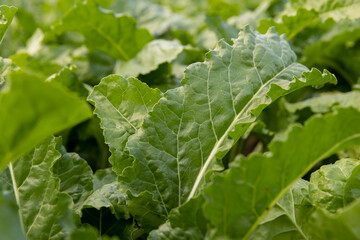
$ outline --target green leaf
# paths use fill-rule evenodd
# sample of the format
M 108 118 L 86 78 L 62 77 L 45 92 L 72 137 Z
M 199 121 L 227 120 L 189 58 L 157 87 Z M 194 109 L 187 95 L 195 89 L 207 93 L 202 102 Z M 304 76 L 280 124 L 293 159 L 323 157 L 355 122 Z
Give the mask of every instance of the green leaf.
M 0 169 L 3 169 L 9 162 L 17 159 L 31 150 L 35 146 L 39 144 L 51 135 L 74 125 L 90 117 L 91 113 L 86 103 L 81 100 L 61 87 L 53 83 L 47 83 L 19 71 L 13 72 L 9 75 L 9 84 L 5 86 L 0 94 L 0 131 L 2 135 L 0 142 Z
M 101 169 L 97 170 L 95 174 L 93 176 L 93 180 L 94 190 L 96 190 L 102 187 L 103 185 L 112 183 L 116 181 L 117 179 L 117 175 L 113 172 L 111 168 L 107 168 L 105 169 Z
M 76 74 L 75 73 L 77 69 L 74 65 L 70 65 L 72 66 L 62 68 L 59 72 L 51 76 L 47 79 L 47 81 L 52 82 L 56 82 L 62 85 L 69 90 L 77 93 L 80 97 L 85 98 L 88 96 L 89 92 L 85 87 L 83 83 L 80 82 Z
M 312 112 L 317 113 L 325 113 L 336 107 L 353 107 L 360 110 L 360 91 L 352 91 L 345 93 L 337 92 L 333 92 L 323 93 L 319 95 L 312 98 L 307 99 L 303 101 L 292 103 L 285 102 L 285 107 L 288 112 L 294 113 L 297 111 L 302 110 L 306 108 L 310 108 Z
M 254 32 L 248 27 L 242 30 L 232 46 L 221 40 L 216 49 L 208 53 L 205 62 L 191 65 L 186 69 L 185 77 L 182 81 L 183 86 L 167 92 L 164 97 L 144 121 L 142 128 L 129 138 L 127 145 L 131 154 L 136 158 L 132 167 L 125 168 L 120 177 L 121 181 L 128 184 L 128 189 L 136 195 L 144 191 L 150 191 L 165 210 L 165 216 L 173 208 L 179 206 L 199 193 L 203 185 L 206 173 L 220 167 L 215 159 L 222 159 L 228 151 L 245 132 L 264 108 L 280 97 L 305 86 L 314 85 L 320 86 L 327 82 L 336 82 L 335 77 L 327 72 L 322 73 L 314 68 L 311 72 L 302 73 L 308 69 L 300 64 L 296 63 L 296 57 L 283 37 L 280 37 L 273 28 L 265 35 Z
M 175 41 L 161 40 L 154 40 L 146 45 L 136 56 L 136 57 L 127 62 L 121 61 L 117 61 L 114 71 L 117 75 L 118 74 L 125 76 L 129 76 L 136 77 L 140 74 L 146 74 L 152 71 L 157 69 L 160 64 L 173 61 L 183 50 L 183 46 Z
M 75 7 L 70 10 L 62 19 L 61 23 L 55 27 L 55 31 L 59 33 L 69 32 L 69 31 L 81 33 L 84 36 L 86 45 L 93 50 L 98 50 L 103 52 L 114 58 L 126 61 L 134 57 L 146 44 L 152 40 L 152 37 L 146 29 L 137 29 L 136 24 L 132 17 L 124 15 L 117 15 L 115 16 L 113 12 L 106 11 L 99 8 L 93 0 L 89 0 L 85 1 L 78 1 Z
M 307 0 L 303 1 L 292 1 L 285 10 L 281 13 L 281 19 L 265 19 L 261 20 L 258 29 L 261 32 L 265 32 L 270 26 L 275 26 L 278 32 L 287 34 L 288 39 L 292 39 L 305 29 L 318 24 L 327 25 L 326 21 L 330 19 L 336 22 L 346 19 L 355 20 L 360 18 L 360 2 L 356 1 L 336 0 L 335 2 L 324 0 L 314 1 Z
M 345 198 L 345 189 L 346 185 L 349 189 L 348 181 L 353 171 L 360 163 L 359 161 L 352 159 L 343 159 L 336 162 L 335 164 L 325 165 L 315 172 L 311 174 L 310 182 L 309 187 L 309 195 L 312 205 L 313 205 L 321 209 L 327 210 L 331 213 L 335 213 L 338 209 L 342 208 L 346 205 Z M 355 178 L 357 177 L 353 177 L 352 180 Z
M 15 15 L 18 9 L 16 7 L 12 6 L 1 5 L 0 8 L 0 45 L 5 35 L 7 29 L 11 23 L 13 18 Z
M 360 168 L 358 164 L 353 170 L 350 177 L 347 180 L 344 191 L 344 200 L 345 204 L 348 204 L 357 199 L 360 198 Z
M 111 212 L 118 220 L 123 218 L 127 219 L 130 217 L 126 203 L 127 198 L 125 194 L 124 194 L 118 189 L 120 185 L 116 182 L 111 183 L 103 185 L 102 187 L 96 190 L 89 196 L 87 198 L 81 206 L 81 210 L 83 211 L 88 208 L 94 208 L 101 211 L 101 208 L 109 208 Z
M 283 194 L 278 201 L 261 220 L 256 228 L 249 237 L 249 239 L 260 239 L 264 238 L 273 239 L 308 239 L 308 234 L 304 228 L 308 225 L 312 225 L 309 221 L 309 216 L 317 209 L 311 205 L 308 194 L 308 182 L 302 179 L 300 179 L 292 185 L 290 189 Z
M 340 211 L 334 215 L 330 215 L 326 212 L 319 210 L 312 214 L 308 221 L 312 223 L 308 230 L 311 237 L 310 239 L 328 240 L 347 239 L 360 239 L 360 232 L 358 227 L 358 223 L 360 220 L 360 199 L 358 199 L 347 207 Z
M 0 230 L 2 238 L 7 239 L 13 239 L 24 240 L 26 239 L 23 232 L 19 218 L 18 209 L 16 202 L 6 198 L 0 195 L 0 220 L 2 224 L 0 226 Z
M 113 169 L 117 174 L 121 174 L 124 168 L 131 165 L 132 161 L 125 146 L 129 136 L 135 133 L 142 124 L 145 115 L 150 111 L 160 98 L 161 94 L 159 90 L 149 88 L 147 85 L 134 78 L 130 78 L 126 79 L 117 75 L 112 75 L 102 79 L 100 84 L 96 86 L 90 94 L 88 98 L 89 101 L 95 104 L 95 112 L 101 120 L 101 127 L 104 131 L 105 141 L 109 145 L 112 155 L 109 160 L 113 164 Z
M 258 28 L 259 32 L 266 32 L 271 26 L 275 26 L 276 30 L 280 33 L 285 33 L 288 39 L 292 39 L 294 37 L 307 27 L 315 22 L 319 20 L 319 13 L 314 10 L 310 10 L 299 8 L 296 13 L 296 15 L 283 15 L 281 20 L 282 21 L 278 22 L 273 19 L 262 19 L 259 24 Z
M 81 158 L 78 154 L 74 153 L 67 153 L 63 146 L 57 151 L 60 151 L 62 155 L 60 159 L 54 164 L 53 168 L 53 172 L 54 176 L 60 179 L 60 191 L 68 194 L 72 197 L 74 204 L 74 209 L 79 212 L 81 207 L 84 202 L 93 191 L 93 175 L 92 171 L 90 167 L 85 160 Z
M 214 177 L 212 184 L 204 190 L 206 201 L 204 207 L 205 215 L 216 228 L 217 236 L 226 236 L 233 238 L 248 237 L 269 210 L 290 185 L 304 175 L 317 162 L 342 149 L 360 142 L 360 112 L 352 108 L 340 109 L 336 112 L 321 116 L 315 116 L 306 122 L 305 126 L 294 125 L 288 132 L 287 136 L 273 141 L 268 147 L 271 152 L 263 154 L 254 154 L 246 159 L 241 159 L 237 166 L 230 169 L 227 173 Z
M 54 176 L 52 172 L 52 168 L 55 162 L 59 160 L 62 155 L 56 150 L 59 143 L 55 138 L 46 140 L 35 148 L 32 152 L 21 158 L 9 167 L 12 177 L 15 194 L 19 209 L 22 224 L 28 239 L 62 239 L 67 234 L 62 227 L 59 220 L 62 216 L 67 214 L 68 209 L 72 207 L 72 201 L 69 195 L 60 192 L 60 179 Z
M 202 205 L 204 201 L 203 197 L 201 195 L 197 197 L 190 200 L 184 205 L 171 211 L 169 217 L 169 221 L 159 227 L 159 229 L 152 231 L 149 236 L 149 239 L 165 239 L 163 240 L 172 239 L 205 239 L 207 228 L 206 227 L 207 222 L 202 211 Z

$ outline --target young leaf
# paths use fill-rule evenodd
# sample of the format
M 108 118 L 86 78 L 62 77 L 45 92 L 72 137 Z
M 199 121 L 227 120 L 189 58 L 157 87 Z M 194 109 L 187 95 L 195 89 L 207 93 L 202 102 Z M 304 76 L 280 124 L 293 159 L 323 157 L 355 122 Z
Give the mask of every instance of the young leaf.
M 146 29 L 137 29 L 136 24 L 132 17 L 124 15 L 117 15 L 115 16 L 113 12 L 103 10 L 97 6 L 94 0 L 89 0 L 85 1 L 78 1 L 75 7 L 70 10 L 62 19 L 61 23 L 55 27 L 55 32 L 62 33 L 71 31 L 81 33 L 85 38 L 85 42 L 89 49 L 102 51 L 112 57 L 118 59 L 125 61 L 129 60 L 135 56 L 146 44 L 152 40 L 152 37 Z
M 134 78 L 130 78 L 126 79 L 117 75 L 112 75 L 102 79 L 100 84 L 96 86 L 87 99 L 95 105 L 95 112 L 101 120 L 101 127 L 104 131 L 105 141 L 109 145 L 112 155 L 109 159 L 113 166 L 113 170 L 120 175 L 125 167 L 131 165 L 132 159 L 130 158 L 125 146 L 129 136 L 135 133 L 142 124 L 144 118 L 147 113 L 152 110 L 153 106 L 157 103 L 161 96 L 160 90 L 150 88 L 145 84 Z
M 9 75 L 10 80 L 0 93 L 0 131 L 2 135 L 0 142 L 0 170 L 4 168 L 9 162 L 17 159 L 31 150 L 35 146 L 51 135 L 74 125 L 90 117 L 91 113 L 86 103 L 56 84 L 52 83 L 48 83 L 19 71 L 13 72 Z
M 268 147 L 271 153 L 251 155 L 248 159 L 242 159 L 237 167 L 233 167 L 225 174 L 214 177 L 213 183 L 204 190 L 206 201 L 204 208 L 205 215 L 217 229 L 217 236 L 227 236 L 233 238 L 248 237 L 271 207 L 275 204 L 277 200 L 291 184 L 304 175 L 314 164 L 336 152 L 349 146 L 360 143 L 360 112 L 352 108 L 345 108 L 323 116 L 314 116 L 302 127 L 295 125 L 289 130 L 286 139 L 273 141 Z
M 0 45 L 5 35 L 7 29 L 11 23 L 13 18 L 15 15 L 18 9 L 16 7 L 12 6 L 1 5 L 0 8 Z
M 221 159 L 252 123 L 264 108 L 280 97 L 302 87 L 312 85 L 322 85 L 327 82 L 336 82 L 335 77 L 326 71 L 322 74 L 317 69 L 301 74 L 308 69 L 295 61 L 296 57 L 284 38 L 279 36 L 274 29 L 270 29 L 268 33 L 263 35 L 253 31 L 248 27 L 242 30 L 232 46 L 221 40 L 216 49 L 208 53 L 205 62 L 191 65 L 187 68 L 182 87 L 168 91 L 164 97 L 144 121 L 142 128 L 129 138 L 127 145 L 131 154 L 136 158 L 132 166 L 124 169 L 121 179 L 135 195 L 149 190 L 165 209 L 165 214 L 173 208 L 179 206 L 187 200 L 197 195 L 203 184 L 207 172 L 218 167 L 216 159 Z

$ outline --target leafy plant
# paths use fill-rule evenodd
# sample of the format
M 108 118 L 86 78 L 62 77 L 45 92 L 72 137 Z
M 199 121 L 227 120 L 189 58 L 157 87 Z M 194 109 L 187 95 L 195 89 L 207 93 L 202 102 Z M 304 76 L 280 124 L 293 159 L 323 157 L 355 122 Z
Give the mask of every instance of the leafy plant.
M 277 239 L 360 239 L 357 223 L 360 219 L 360 123 L 358 54 L 360 37 L 359 1 L 285 1 L 271 0 L 238 2 L 230 0 L 171 1 L 159 0 L 75 0 L 57 1 L 35 0 L 31 2 L 3 0 L 0 10 L 0 131 L 0 232 L 3 239 Z

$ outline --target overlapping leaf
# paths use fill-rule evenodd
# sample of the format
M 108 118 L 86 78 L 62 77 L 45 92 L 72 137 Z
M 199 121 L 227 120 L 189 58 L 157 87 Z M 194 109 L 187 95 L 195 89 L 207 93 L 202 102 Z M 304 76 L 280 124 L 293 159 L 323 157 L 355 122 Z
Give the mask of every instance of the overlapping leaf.
M 57 138 L 48 139 L 38 146 L 30 153 L 17 161 L 9 167 L 11 171 L 15 194 L 19 209 L 20 216 L 26 235 L 28 239 L 62 239 L 67 233 L 63 228 L 59 221 L 61 216 L 65 216 L 72 206 L 72 202 L 69 195 L 60 192 L 60 179 L 53 176 L 52 169 L 53 164 L 62 156 L 57 150 Z
M 203 185 L 206 173 L 218 167 L 216 159 L 221 159 L 252 123 L 264 108 L 279 97 L 302 87 L 312 85 L 322 85 L 327 82 L 336 82 L 335 77 L 327 72 L 322 73 L 315 69 L 310 72 L 302 73 L 308 69 L 300 64 L 296 63 L 296 57 L 283 37 L 279 37 L 273 28 L 265 35 L 254 32 L 247 27 L 239 34 L 239 38 L 235 40 L 232 46 L 221 40 L 216 49 L 208 53 L 205 63 L 196 63 L 187 68 L 183 82 L 183 87 L 168 91 L 164 97 L 144 121 L 143 126 L 137 133 L 130 137 L 127 146 L 130 152 L 135 158 L 133 166 L 125 169 L 120 177 L 122 181 L 127 183 L 131 192 L 138 194 L 144 191 L 150 191 L 160 203 L 167 214 L 171 209 L 180 205 L 197 194 Z
M 360 143 L 360 128 L 358 123 L 360 119 L 360 112 L 352 108 L 337 110 L 339 111 L 322 117 L 316 116 L 312 118 L 302 127 L 295 125 L 288 133 L 286 139 L 272 142 L 269 146 L 271 153 L 262 155 L 255 154 L 246 159 L 241 160 L 238 167 L 231 168 L 229 172 L 221 176 L 215 177 L 212 185 L 205 189 L 206 203 L 204 209 L 205 214 L 212 224 L 217 227 L 217 235 L 235 238 L 242 237 L 248 237 L 262 218 L 286 189 L 294 182 L 302 176 L 317 162 L 346 147 Z
M 101 126 L 104 131 L 105 140 L 109 146 L 112 153 L 110 161 L 113 165 L 113 169 L 119 174 L 121 174 L 124 168 L 131 165 L 132 161 L 125 147 L 128 137 L 136 132 L 141 125 L 146 114 L 150 111 L 160 98 L 161 94 L 159 90 L 151 89 L 145 84 L 136 79 L 132 78 L 126 79 L 117 75 L 111 75 L 111 76 L 104 78 L 99 85 L 95 87 L 87 99 L 94 103 L 96 108 L 95 112 L 101 120 Z

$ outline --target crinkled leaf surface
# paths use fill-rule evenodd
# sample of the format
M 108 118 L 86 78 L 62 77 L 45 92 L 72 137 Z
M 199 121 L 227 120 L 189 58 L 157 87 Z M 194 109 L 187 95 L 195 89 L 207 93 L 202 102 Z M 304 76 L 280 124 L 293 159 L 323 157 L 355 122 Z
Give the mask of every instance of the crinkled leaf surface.
M 120 178 L 135 195 L 148 190 L 154 195 L 155 200 L 159 201 L 167 213 L 171 209 L 180 205 L 197 194 L 202 187 L 207 171 L 217 168 L 216 158 L 221 159 L 252 123 L 264 108 L 279 97 L 302 87 L 310 85 L 321 85 L 327 82 L 336 82 L 335 77 L 327 72 L 322 73 L 315 69 L 310 72 L 302 73 L 308 69 L 296 61 L 296 57 L 284 38 L 279 36 L 273 28 L 265 35 L 254 32 L 248 27 L 242 30 L 232 46 L 221 40 L 216 49 L 208 53 L 205 62 L 191 65 L 187 68 L 182 87 L 168 91 L 164 97 L 144 121 L 142 128 L 135 134 L 130 137 L 127 146 L 130 152 L 136 159 L 131 167 L 126 168 Z
M 60 179 L 54 176 L 52 172 L 52 168 L 55 162 L 60 159 L 61 155 L 57 150 L 58 140 L 54 138 L 46 140 L 41 144 L 36 147 L 33 151 L 21 158 L 9 167 L 12 174 L 12 179 L 16 198 L 19 208 L 20 215 L 25 232 L 28 239 L 63 239 L 66 233 L 59 222 L 59 218 L 67 213 L 68 209 L 72 206 L 72 201 L 69 195 L 60 192 Z
M 112 155 L 110 159 L 109 159 L 113 166 L 114 171 L 121 175 L 124 168 L 130 165 L 132 161 L 125 147 L 128 137 L 136 132 L 141 125 L 146 114 L 150 111 L 160 98 L 161 94 L 159 90 L 150 88 L 145 84 L 134 78 L 130 78 L 126 79 L 117 75 L 112 75 L 102 79 L 100 84 L 95 87 L 87 99 L 96 105 L 95 112 L 101 120 L 101 127 L 104 131 L 105 141 L 109 145 Z
M 82 205 L 82 210 L 89 208 L 94 208 L 101 211 L 101 208 L 109 208 L 114 216 L 118 219 L 124 218 L 128 220 L 129 216 L 128 210 L 126 204 L 126 195 L 121 192 L 118 188 L 118 182 L 114 182 L 112 183 L 103 185 L 102 187 L 96 190 L 90 195 Z
M 126 61 L 134 57 L 146 44 L 152 40 L 151 34 L 145 29 L 137 29 L 135 20 L 131 17 L 126 15 L 114 15 L 114 13 L 102 9 L 97 6 L 94 0 L 89 0 L 85 1 L 78 1 L 75 7 L 70 10 L 62 19 L 61 23 L 54 29 L 59 33 L 67 32 L 71 31 L 80 33 L 84 36 L 86 45 L 91 49 L 101 51 L 117 59 Z
M 152 71 L 157 69 L 159 65 L 166 62 L 170 62 L 176 58 L 183 50 L 183 46 L 176 41 L 162 40 L 154 40 L 146 45 L 134 58 L 127 62 L 119 61 L 117 63 L 114 70 L 115 73 L 125 76 L 129 76 L 136 77 L 140 74 L 146 74 Z
M 0 45 L 5 35 L 7 29 L 11 23 L 13 18 L 15 15 L 17 11 L 17 8 L 13 6 L 11 6 L 1 5 L 0 8 Z
M 57 150 L 61 152 L 61 159 L 57 160 L 53 167 L 53 172 L 54 176 L 60 179 L 60 191 L 68 194 L 72 197 L 74 204 L 74 209 L 79 211 L 83 203 L 93 191 L 93 174 L 91 169 L 87 162 L 83 159 L 76 153 L 67 153 L 63 146 Z
M 269 146 L 271 153 L 263 154 L 254 154 L 247 158 L 240 161 L 239 166 L 231 168 L 227 173 L 214 177 L 213 183 L 204 190 L 206 199 L 204 210 L 206 216 L 217 229 L 217 235 L 232 238 L 248 237 L 264 216 L 277 200 L 291 184 L 301 177 L 317 162 L 344 148 L 360 142 L 360 112 L 352 108 L 348 108 L 323 116 L 315 116 L 306 122 L 304 127 L 294 125 L 289 131 L 286 138 L 273 141 Z
M 345 188 L 349 179 L 351 176 L 353 171 L 360 163 L 359 161 L 352 159 L 342 159 L 333 164 L 323 166 L 317 171 L 312 174 L 310 179 L 309 190 L 309 195 L 312 205 L 330 212 L 331 213 L 335 213 L 339 209 L 344 207 L 347 203 L 345 200 Z
M 10 80 L 9 85 L 5 86 L 0 94 L 0 131 L 2 135 L 0 142 L 0 169 L 3 169 L 9 162 L 17 159 L 31 150 L 35 146 L 51 135 L 74 125 L 90 117 L 91 113 L 86 103 L 71 93 L 54 83 L 48 83 L 18 71 L 12 72 L 9 76 Z

